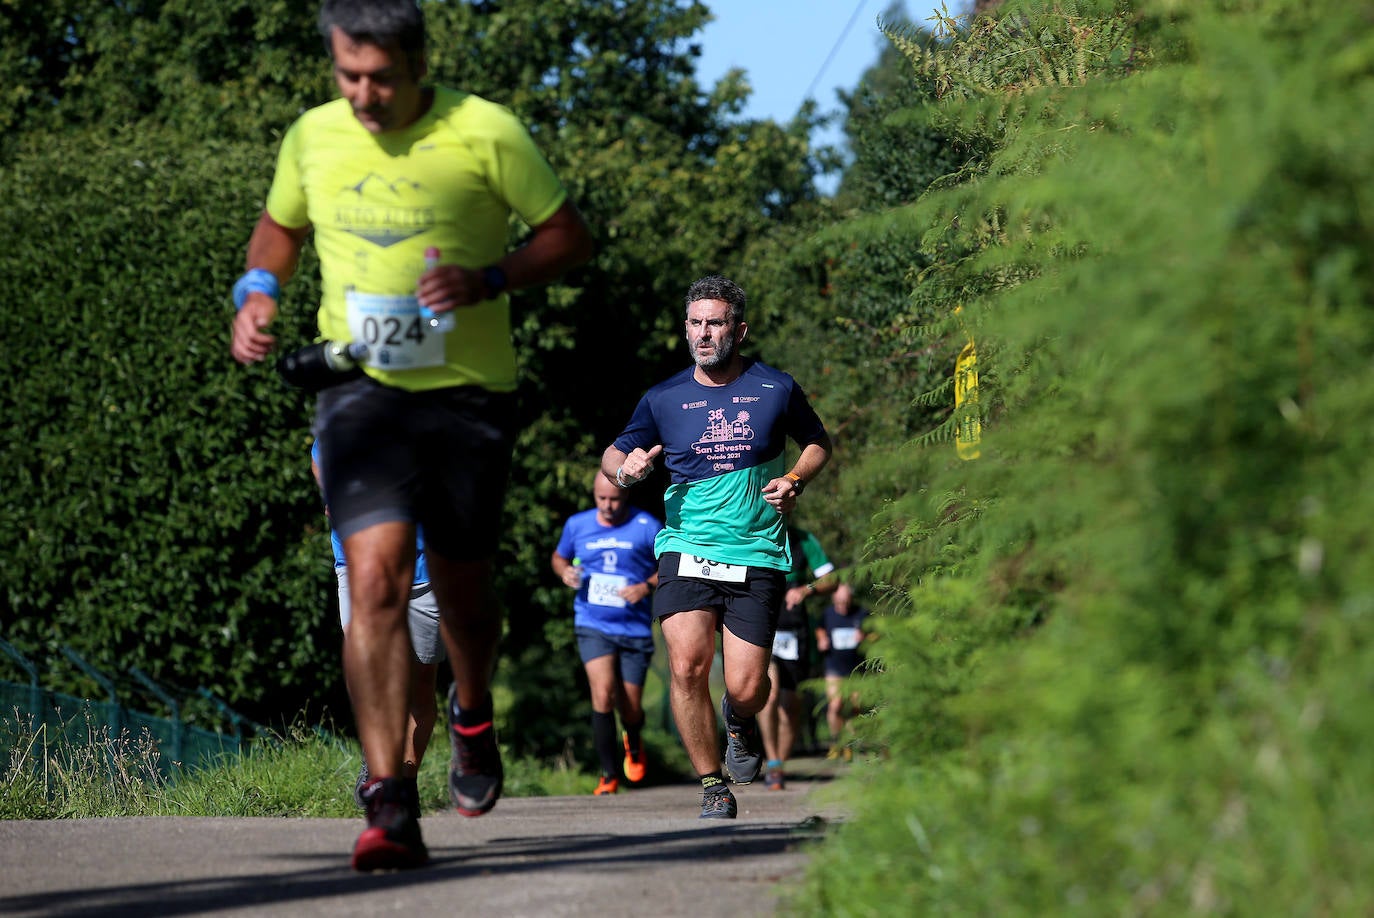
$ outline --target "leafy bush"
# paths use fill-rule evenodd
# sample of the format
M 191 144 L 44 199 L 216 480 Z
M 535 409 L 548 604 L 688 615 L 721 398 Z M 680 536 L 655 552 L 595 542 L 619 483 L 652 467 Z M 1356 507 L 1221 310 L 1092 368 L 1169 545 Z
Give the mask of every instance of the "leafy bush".
M 1356 699 L 1370 690 L 1374 632 L 1365 549 L 1370 462 L 1361 437 L 1374 403 L 1366 372 L 1374 284 L 1370 104 L 1374 99 L 1374 55 L 1364 11 L 1335 2 L 1066 3 L 1008 3 L 1000 22 L 975 24 L 944 52 L 909 51 L 950 90 L 931 117 L 949 134 L 988 141 L 990 154 L 978 177 L 925 196 L 909 217 L 928 226 L 923 299 L 944 305 L 944 331 L 971 330 L 985 366 L 982 459 L 961 463 L 946 443 L 907 452 L 911 489 L 879 516 L 870 575 L 890 585 L 882 641 L 881 712 L 874 725 L 892 752 L 892 768 L 854 793 L 856 815 L 826 848 L 793 906 L 814 914 L 870 914 L 897 900 L 924 914 L 1364 913 L 1374 905 L 1366 827 L 1374 815 L 1369 747 L 1374 718 Z
M 3 170 L 4 181 L 26 193 L 6 199 L 3 218 L 26 229 L 11 246 L 13 268 L 0 276 L 0 289 L 11 308 L 10 352 L 22 370 L 0 398 L 7 419 L 0 479 L 0 540 L 12 554 L 1 575 L 7 639 L 49 658 L 63 642 L 95 661 L 121 660 L 173 685 L 202 684 L 223 697 L 245 700 L 255 716 L 275 708 L 262 697 L 269 686 L 297 703 L 314 696 L 333 669 L 338 638 L 324 606 L 330 594 L 327 535 L 308 467 L 308 404 L 262 368 L 245 371 L 230 360 L 225 342 L 232 308 L 223 295 L 241 269 L 242 249 L 265 189 L 271 153 L 257 146 L 226 144 L 179 153 L 176 135 L 143 130 L 34 138 Z M 313 334 L 307 309 L 278 331 L 284 344 L 305 343 Z M 288 295 L 297 302 L 313 300 L 312 280 L 304 279 Z

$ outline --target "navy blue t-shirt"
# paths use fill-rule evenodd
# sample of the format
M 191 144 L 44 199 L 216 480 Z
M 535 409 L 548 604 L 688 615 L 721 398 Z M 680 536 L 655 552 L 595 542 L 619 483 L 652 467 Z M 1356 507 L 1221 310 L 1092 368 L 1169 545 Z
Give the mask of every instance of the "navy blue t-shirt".
M 790 438 L 803 447 L 823 439 L 825 430 L 802 389 L 790 375 L 753 360 L 746 360 L 741 376 L 726 386 L 707 386 L 696 381 L 692 366 L 647 391 L 614 446 L 623 452 L 664 445 L 663 460 L 672 481 L 665 495 L 665 526 L 656 539 L 655 553 L 680 552 L 727 564 L 759 566 L 787 572 L 793 566 L 783 516 L 763 498 L 762 487 L 784 473 L 786 439 Z

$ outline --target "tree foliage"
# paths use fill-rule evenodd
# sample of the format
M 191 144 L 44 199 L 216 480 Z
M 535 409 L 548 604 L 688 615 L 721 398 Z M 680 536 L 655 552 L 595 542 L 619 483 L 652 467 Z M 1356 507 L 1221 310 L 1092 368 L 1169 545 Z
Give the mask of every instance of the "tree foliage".
M 270 0 L 243 0 L 210 8 L 177 0 L 122 4 L 59 0 L 42 18 L 28 5 L 1 5 L 0 61 L 9 95 L 0 117 L 17 126 L 0 147 L 0 178 L 25 193 L 0 203 L 7 225 L 23 228 L 0 280 L 13 314 L 10 340 L 34 370 L 5 397 L 3 543 L 16 561 L 2 571 L 5 636 L 41 660 L 63 643 L 108 666 L 136 664 L 163 682 L 208 686 L 259 720 L 288 720 L 303 706 L 341 703 L 325 526 L 306 462 L 310 404 L 280 386 L 269 366 L 238 368 L 227 355 L 228 290 L 242 269 L 243 249 L 270 180 L 277 138 L 297 112 L 334 94 L 311 8 Z M 431 77 L 505 103 L 525 119 L 599 237 L 597 261 L 553 285 L 516 294 L 515 333 L 523 375 L 524 430 L 516 455 L 498 583 L 510 615 L 502 677 L 510 686 L 512 730 L 537 752 L 561 753 L 568 708 L 581 712 L 568 597 L 548 571 L 547 559 L 566 515 L 587 505 L 595 462 L 645 386 L 681 365 L 680 297 L 692 278 L 736 262 L 744 245 L 813 205 L 809 115 L 787 125 L 738 119 L 745 91 L 738 74 L 707 89 L 696 83 L 692 36 L 708 15 L 700 3 L 508 0 L 503 3 L 428 3 Z M 285 348 L 311 339 L 318 284 L 310 247 L 284 295 L 277 336 Z
M 1204 3 L 1008 0 L 997 19 L 971 22 L 939 48 L 892 36 L 935 91 L 911 118 L 982 151 L 969 168 L 909 206 L 903 220 L 923 228 L 920 271 L 910 296 L 935 316 L 926 333 L 952 352 L 973 336 L 981 363 L 982 459 L 961 463 L 948 443 L 917 443 L 900 455 L 909 485 L 876 520 L 868 574 L 887 587 L 872 739 L 888 746 L 892 763 L 856 793 L 856 814 L 832 842 L 794 906 L 820 914 L 861 914 L 898 900 L 921 912 L 964 914 L 1364 913 L 1374 900 L 1362 828 L 1374 812 L 1369 751 L 1374 721 L 1357 699 L 1369 690 L 1374 637 L 1364 556 L 1366 451 L 1355 436 L 1374 399 L 1364 376 L 1373 285 L 1369 106 L 1374 83 L 1369 4 L 1228 0 Z M 880 225 L 869 219 L 846 228 L 860 238 Z

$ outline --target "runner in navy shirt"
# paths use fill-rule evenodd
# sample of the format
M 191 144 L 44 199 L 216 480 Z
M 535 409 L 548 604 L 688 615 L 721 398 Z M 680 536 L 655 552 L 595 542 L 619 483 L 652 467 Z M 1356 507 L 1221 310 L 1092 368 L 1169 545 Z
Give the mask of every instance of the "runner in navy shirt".
M 653 543 L 662 526 L 657 518 L 630 505 L 623 490 L 598 474 L 593 487 L 595 507 L 573 515 L 566 523 L 550 564 L 554 572 L 574 594 L 574 631 L 591 692 L 593 737 L 601 766 L 601 777 L 595 795 L 615 794 L 621 774 L 633 785 L 645 779 L 646 767 L 641 733 L 645 719 L 642 703 L 643 687 L 654 649 L 651 625 L 651 589 L 659 581 Z M 614 713 L 619 710 L 624 733 L 618 738 Z
M 831 736 L 831 745 L 826 758 L 852 758 L 852 752 L 842 738 L 847 719 L 858 707 L 858 693 L 850 691 L 847 696 L 843 689 L 845 682 L 862 663 L 861 645 L 874 636 L 862 627 L 869 610 L 854 604 L 852 586 L 842 583 L 835 589 L 832 604 L 823 611 L 821 624 L 816 630 L 817 647 L 822 652 L 828 702 L 827 707 L 827 720 Z
M 703 785 L 702 818 L 735 818 L 738 805 L 724 781 L 709 683 L 717 632 L 721 632 L 724 681 L 721 710 L 728 731 L 723 770 L 738 784 L 752 783 L 762 765 L 762 744 L 755 716 L 769 696 L 768 662 L 791 561 L 784 521 L 805 486 L 828 462 L 832 446 L 823 426 L 793 377 L 739 354 L 747 332 L 744 291 L 726 277 L 708 276 L 695 282 L 686 294 L 686 339 L 696 364 L 649 390 L 639 402 L 627 427 L 602 456 L 602 473 L 624 488 L 646 477 L 661 456 L 672 478 L 665 497 L 665 527 L 656 539 L 660 578 L 654 604 L 670 659 L 671 695 L 676 725 Z M 789 471 L 785 456 L 788 438 L 800 447 L 800 457 Z

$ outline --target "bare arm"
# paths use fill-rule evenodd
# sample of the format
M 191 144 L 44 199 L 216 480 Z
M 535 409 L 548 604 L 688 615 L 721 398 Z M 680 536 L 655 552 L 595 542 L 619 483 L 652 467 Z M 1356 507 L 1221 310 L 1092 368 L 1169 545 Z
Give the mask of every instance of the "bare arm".
M 836 571 L 832 571 L 822 577 L 809 582 L 788 587 L 785 597 L 786 605 L 789 609 L 796 606 L 812 595 L 829 595 L 834 593 L 840 584 Z
M 281 226 L 264 211 L 255 227 L 248 246 L 246 267 L 266 270 L 275 275 L 279 283 L 285 283 L 295 272 L 300 251 L 310 231 L 309 227 L 294 229 Z M 231 354 L 238 362 L 246 364 L 263 360 L 275 346 L 276 338 L 265 331 L 277 315 L 277 302 L 265 293 L 255 292 L 248 294 L 241 309 L 236 314 L 231 329 Z
M 571 560 L 562 556 L 555 550 L 551 555 L 550 563 L 553 571 L 566 586 L 573 589 L 581 588 L 581 574 L 576 565 L 572 564 Z
M 821 438 L 805 446 L 792 470 L 782 477 L 773 479 L 763 489 L 764 497 L 781 513 L 786 513 L 794 509 L 802 488 L 816 476 L 827 464 L 833 451 L 832 443 L 828 435 L 823 434 Z
M 588 261 L 594 255 L 595 245 L 589 229 L 573 203 L 568 199 L 545 221 L 534 228 L 531 236 L 523 246 L 508 253 L 497 265 L 505 272 L 510 289 L 517 289 L 551 282 L 567 271 Z
M 594 240 L 581 215 L 569 199 L 545 221 L 532 228 L 532 234 L 524 245 L 506 254 L 496 265 L 506 276 L 506 290 L 515 290 L 553 281 L 567 271 L 589 260 L 595 252 Z M 483 276 L 483 266 L 468 268 L 452 264 L 444 264 L 425 273 L 417 286 L 417 296 L 421 305 L 438 312 L 479 303 L 490 297 Z
M 601 468 L 602 474 L 609 480 L 624 488 L 628 488 L 649 475 L 654 467 L 654 461 L 663 451 L 663 446 L 659 444 L 652 447 L 648 451 L 638 448 L 627 454 L 610 445 L 603 454 Z

